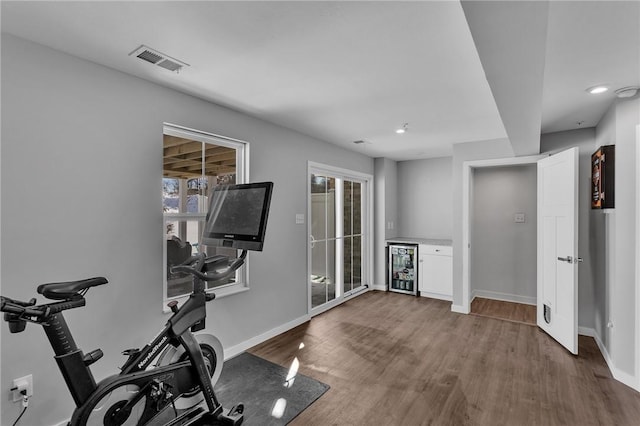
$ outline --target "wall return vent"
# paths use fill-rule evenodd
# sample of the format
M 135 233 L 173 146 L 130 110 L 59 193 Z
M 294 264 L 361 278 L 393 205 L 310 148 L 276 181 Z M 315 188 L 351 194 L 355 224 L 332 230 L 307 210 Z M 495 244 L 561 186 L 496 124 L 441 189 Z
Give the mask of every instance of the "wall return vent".
M 142 45 L 130 53 L 129 56 L 134 56 L 140 59 L 173 72 L 179 73 L 182 68 L 189 65 L 189 64 L 171 57 L 147 46 Z

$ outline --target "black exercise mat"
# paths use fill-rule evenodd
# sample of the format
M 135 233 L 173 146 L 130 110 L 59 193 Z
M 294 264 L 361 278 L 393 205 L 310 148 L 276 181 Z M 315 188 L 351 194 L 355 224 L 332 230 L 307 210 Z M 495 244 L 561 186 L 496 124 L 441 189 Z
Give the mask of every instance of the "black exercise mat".
M 245 406 L 243 425 L 251 426 L 286 425 L 330 388 L 329 386 L 314 379 L 300 374 L 296 374 L 289 388 L 285 382 L 290 370 L 246 352 L 224 362 L 222 373 L 215 387 L 215 392 L 223 406 L 227 409 L 238 403 L 242 402 Z M 276 418 L 271 414 L 279 408 L 284 408 L 281 418 Z

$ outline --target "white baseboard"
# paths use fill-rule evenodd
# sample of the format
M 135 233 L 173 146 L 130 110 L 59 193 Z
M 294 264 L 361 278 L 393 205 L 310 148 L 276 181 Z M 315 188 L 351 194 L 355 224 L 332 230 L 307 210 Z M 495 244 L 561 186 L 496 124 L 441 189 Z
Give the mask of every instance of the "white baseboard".
M 257 345 L 271 338 L 283 333 L 304 323 L 309 321 L 312 317 L 307 314 L 281 325 L 261 334 L 231 347 L 224 349 L 224 356 L 225 360 L 232 358 L 252 347 Z
M 421 291 L 420 294 L 421 297 L 433 298 L 436 299 L 448 301 L 452 301 L 453 299 L 451 295 L 445 295 L 437 293 L 433 293 L 424 291 Z
M 636 377 L 617 368 L 614 364 L 606 348 L 595 329 L 584 327 L 579 327 L 579 334 L 582 335 L 594 338 L 599 349 L 605 360 L 614 379 L 639 392 L 640 392 L 640 387 L 636 378 Z
M 463 314 L 468 314 L 471 312 L 470 311 L 469 307 L 466 307 L 462 305 L 458 305 L 452 304 L 451 309 L 452 312 Z
M 536 297 L 532 297 L 498 292 L 483 290 L 473 289 L 471 300 L 477 297 L 496 300 L 525 304 L 530 305 L 537 305 L 537 301 Z
M 385 291 L 387 291 L 387 289 L 386 285 L 382 284 L 372 284 L 371 287 L 372 290 Z
M 578 329 L 578 334 L 585 336 L 592 337 L 597 341 L 599 348 L 601 344 L 601 343 L 596 331 L 592 328 L 579 326 Z M 602 353 L 602 348 L 600 348 L 600 349 Z

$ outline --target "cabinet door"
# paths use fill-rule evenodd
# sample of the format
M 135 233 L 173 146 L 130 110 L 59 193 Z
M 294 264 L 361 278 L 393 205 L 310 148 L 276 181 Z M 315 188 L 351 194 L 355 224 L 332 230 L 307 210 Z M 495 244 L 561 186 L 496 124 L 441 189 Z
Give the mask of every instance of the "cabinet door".
M 452 259 L 450 247 L 428 246 L 421 246 L 419 280 L 419 289 L 422 295 L 428 297 L 436 297 L 451 300 L 452 296 Z
M 452 256 L 425 255 L 423 263 L 423 277 L 424 291 L 448 296 L 452 296 Z

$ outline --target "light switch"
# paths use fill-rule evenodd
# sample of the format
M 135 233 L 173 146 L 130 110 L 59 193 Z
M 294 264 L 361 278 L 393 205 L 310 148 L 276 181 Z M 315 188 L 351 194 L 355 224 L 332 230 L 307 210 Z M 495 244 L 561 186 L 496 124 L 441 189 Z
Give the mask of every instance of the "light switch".
M 296 222 L 296 224 L 304 224 L 305 222 L 304 214 L 296 214 L 295 218 Z
M 517 223 L 525 223 L 525 214 L 523 213 L 516 213 L 514 218 L 514 222 Z

